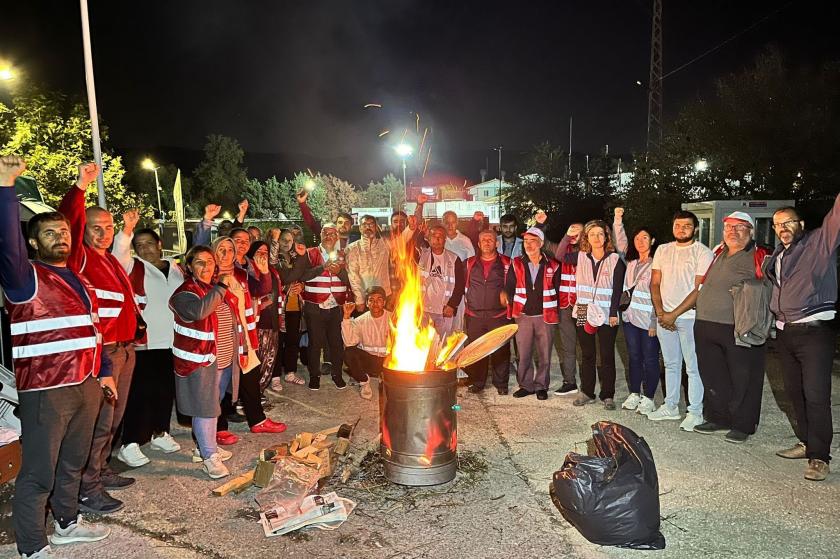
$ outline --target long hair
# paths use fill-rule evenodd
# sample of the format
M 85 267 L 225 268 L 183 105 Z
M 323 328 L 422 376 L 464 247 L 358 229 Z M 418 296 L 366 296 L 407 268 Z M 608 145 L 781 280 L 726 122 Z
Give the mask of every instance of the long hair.
M 605 236 L 605 244 L 604 249 L 606 253 L 615 252 L 615 249 L 612 238 L 611 229 L 605 221 L 597 219 L 589 221 L 585 224 L 578 243 L 580 251 L 588 253 L 592 251 L 592 248 L 588 241 L 588 234 L 591 229 L 598 227 L 603 229 Z
M 652 258 L 658 246 L 658 242 L 656 240 L 656 235 L 652 228 L 645 226 L 640 226 L 633 231 L 632 235 L 629 239 L 629 244 L 626 256 L 626 260 L 629 262 L 638 259 L 640 256 L 637 249 L 635 247 L 634 240 L 642 232 L 646 233 L 650 236 L 651 240 L 650 254 L 648 255 Z

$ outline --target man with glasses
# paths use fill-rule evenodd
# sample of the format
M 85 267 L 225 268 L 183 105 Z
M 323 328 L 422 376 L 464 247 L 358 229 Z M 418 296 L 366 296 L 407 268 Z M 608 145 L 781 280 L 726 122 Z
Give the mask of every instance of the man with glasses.
M 793 207 L 778 208 L 773 216 L 773 227 L 781 243 L 773 254 L 767 272 L 773 286 L 771 309 L 776 318 L 778 353 L 782 365 L 785 390 L 792 403 L 796 420 L 794 430 L 799 441 L 791 448 L 776 452 L 782 458 L 808 460 L 804 476 L 808 480 L 823 481 L 829 472 L 830 450 L 832 440 L 831 379 L 836 333 L 829 323 L 835 317 L 835 300 L 837 293 L 837 250 L 840 245 L 840 195 L 819 229 L 804 231 L 804 222 Z
M 658 321 L 657 332 L 665 366 L 666 401 L 657 409 L 647 414 L 648 419 L 656 421 L 681 419 L 679 408 L 682 364 L 685 360 L 688 381 L 687 415 L 679 427 L 685 431 L 693 431 L 694 427 L 703 423 L 703 386 L 698 368 L 694 337 L 695 305 L 699 286 L 713 258 L 711 250 L 693 239 L 698 223 L 696 215 L 688 211 L 678 211 L 673 218 L 672 229 L 675 241 L 660 246 L 654 256 L 652 264 L 651 283 L 652 298 Z

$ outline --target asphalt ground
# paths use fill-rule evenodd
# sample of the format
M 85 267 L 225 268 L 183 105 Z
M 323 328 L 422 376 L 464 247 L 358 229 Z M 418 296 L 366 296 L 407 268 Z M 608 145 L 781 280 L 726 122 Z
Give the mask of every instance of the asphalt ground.
M 380 463 L 372 457 L 348 484 L 329 483 L 326 487 L 358 503 L 348 521 L 335 531 L 308 530 L 267 539 L 258 523 L 254 489 L 220 498 L 209 494 L 221 482 L 210 480 L 190 459 L 192 444 L 188 428 L 172 427 L 183 450 L 170 456 L 148 450 L 152 463 L 130 471 L 137 484 L 114 495 L 127 503 L 123 511 L 98 519 L 112 527 L 112 535 L 102 542 L 54 548 L 60 558 L 181 558 L 210 557 L 219 559 L 281 557 L 453 558 L 638 557 L 649 554 L 664 558 L 728 557 L 748 558 L 840 557 L 840 471 L 819 484 L 803 480 L 804 461 L 781 460 L 773 452 L 796 443 L 786 410 L 777 361 L 770 346 L 760 429 L 746 444 L 734 445 L 717 436 L 680 432 L 676 421 L 652 422 L 630 411 L 606 411 L 599 403 L 575 409 L 570 398 L 551 395 L 547 401 L 496 395 L 492 388 L 477 396 L 459 388 L 459 471 L 454 481 L 436 487 L 410 488 L 392 485 L 382 477 Z M 569 450 L 585 453 L 591 425 L 600 420 L 618 421 L 644 437 L 652 448 L 660 481 L 661 529 L 668 543 L 663 551 L 648 552 L 592 545 L 564 520 L 548 497 L 549 482 Z M 242 436 L 228 465 L 234 475 L 252 468 L 260 448 L 291 439 L 296 432 L 318 430 L 360 419 L 352 443 L 360 447 L 378 435 L 378 403 L 361 400 L 355 386 L 339 392 L 325 376 L 320 392 L 286 384 L 268 415 L 289 425 L 289 431 L 280 435 L 254 435 L 237 423 L 232 429 Z M 11 485 L 0 488 L 0 557 L 16 557 L 10 522 Z M 627 394 L 621 363 L 627 361 L 619 336 L 619 376 L 616 399 L 619 404 Z M 832 401 L 840 403 L 840 363 L 835 366 Z M 556 389 L 560 376 L 555 354 L 551 372 Z M 840 431 L 840 415 L 835 406 L 835 432 Z

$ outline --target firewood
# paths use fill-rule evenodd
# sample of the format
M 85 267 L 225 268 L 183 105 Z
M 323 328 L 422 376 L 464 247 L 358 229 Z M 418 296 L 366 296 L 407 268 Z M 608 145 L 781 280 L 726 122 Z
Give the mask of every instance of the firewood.
M 258 461 L 253 478 L 253 482 L 255 486 L 262 488 L 266 487 L 271 481 L 273 477 L 275 469 L 275 463 L 268 461 Z
M 216 496 L 224 496 L 233 491 L 246 488 L 252 484 L 254 479 L 255 470 L 253 469 L 245 473 L 212 490 L 212 494 Z
M 336 455 L 343 456 L 348 452 L 350 442 L 349 439 L 343 438 L 339 438 L 337 442 L 332 450 Z
M 299 442 L 300 447 L 303 448 L 310 446 L 312 444 L 313 434 L 308 432 L 304 432 L 297 435 Z

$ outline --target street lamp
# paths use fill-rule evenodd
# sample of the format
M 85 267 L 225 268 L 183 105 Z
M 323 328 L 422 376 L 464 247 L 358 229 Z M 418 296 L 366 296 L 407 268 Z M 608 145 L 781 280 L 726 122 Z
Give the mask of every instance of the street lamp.
M 403 182 L 404 186 L 404 204 L 407 199 L 407 171 L 406 173 L 407 166 L 406 162 L 407 158 L 411 156 L 413 152 L 412 146 L 403 142 L 395 146 L 394 149 L 397 154 L 402 160 Z
M 696 172 L 703 172 L 707 171 L 709 166 L 707 161 L 706 160 L 701 158 L 695 163 L 694 168 Z
M 155 164 L 150 158 L 145 158 L 142 163 L 142 168 L 149 170 L 154 172 L 157 196 L 159 216 L 159 233 L 163 236 L 163 225 L 164 221 L 162 209 L 160 193 L 161 189 L 159 182 L 158 170 L 160 167 Z
M 0 69 L 0 81 L 10 81 L 16 78 L 15 73 L 13 69 L 9 66 L 5 66 Z

